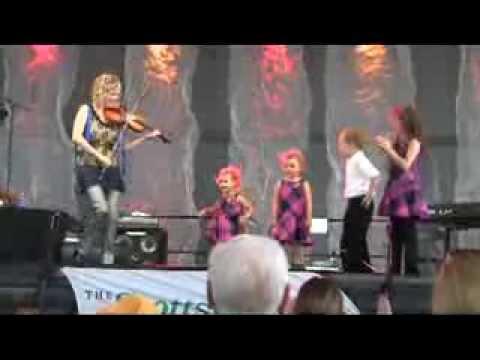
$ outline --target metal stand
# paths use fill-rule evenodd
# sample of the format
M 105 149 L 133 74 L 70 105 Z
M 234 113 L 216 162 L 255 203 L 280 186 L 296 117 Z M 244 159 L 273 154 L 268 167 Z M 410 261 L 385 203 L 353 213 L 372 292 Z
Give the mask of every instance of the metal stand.
M 7 193 L 10 193 L 11 189 L 12 167 L 12 153 L 13 145 L 14 123 L 14 107 L 11 107 L 11 111 L 10 113 L 8 126 L 9 126 L 8 140 L 7 157 L 7 182 L 6 189 Z
M 7 120 L 9 117 L 9 125 L 8 123 L 9 129 L 8 137 L 7 158 L 7 177 L 6 192 L 11 192 L 12 170 L 13 155 L 12 157 L 13 150 L 13 140 L 14 130 L 15 108 L 21 108 L 27 111 L 31 111 L 31 108 L 18 103 L 6 98 L 1 98 L 0 101 L 4 104 L 7 111 Z

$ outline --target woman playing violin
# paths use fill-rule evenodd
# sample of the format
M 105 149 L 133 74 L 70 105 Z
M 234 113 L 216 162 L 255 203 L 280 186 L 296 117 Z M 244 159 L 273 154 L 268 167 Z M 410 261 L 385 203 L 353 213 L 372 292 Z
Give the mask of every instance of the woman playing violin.
M 120 196 L 125 190 L 125 185 L 122 178 L 121 163 L 121 156 L 126 150 L 130 150 L 151 138 L 162 136 L 160 130 L 154 130 L 125 145 L 123 131 L 125 121 L 130 125 L 135 123 L 135 115 L 124 112 L 117 111 L 121 116 L 112 116 L 112 109 L 120 109 L 122 86 L 119 76 L 105 73 L 97 77 L 94 81 L 92 89 L 92 103 L 82 105 L 77 112 L 74 123 L 72 139 L 77 149 L 76 164 L 77 182 L 82 193 L 86 193 L 95 212 L 95 220 L 86 231 L 86 237 L 83 250 L 86 262 L 95 263 L 102 262 L 107 265 L 113 263 L 113 244 L 116 234 L 116 225 L 118 214 L 118 204 Z

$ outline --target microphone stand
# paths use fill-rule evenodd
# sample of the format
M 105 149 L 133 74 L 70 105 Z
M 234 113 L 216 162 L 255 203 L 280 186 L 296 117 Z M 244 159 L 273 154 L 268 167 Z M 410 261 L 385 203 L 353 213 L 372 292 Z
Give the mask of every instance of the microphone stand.
M 33 110 L 29 107 L 16 102 L 8 98 L 0 98 L 0 102 L 6 106 L 6 110 L 10 112 L 10 114 L 6 114 L 6 119 L 10 118 L 9 125 L 8 123 L 9 129 L 8 136 L 7 159 L 7 183 L 6 190 L 8 194 L 10 192 L 12 176 L 12 163 L 13 141 L 14 129 L 15 109 L 18 108 L 23 109 L 27 111 Z

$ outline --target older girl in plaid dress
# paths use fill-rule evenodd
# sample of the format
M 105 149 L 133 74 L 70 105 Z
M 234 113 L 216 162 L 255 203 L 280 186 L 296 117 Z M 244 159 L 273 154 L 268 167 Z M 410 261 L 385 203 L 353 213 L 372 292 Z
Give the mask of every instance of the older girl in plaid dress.
M 401 269 L 403 249 L 405 254 L 405 274 L 419 276 L 419 271 L 417 265 L 417 239 L 416 220 L 428 217 L 428 206 L 423 197 L 420 163 L 424 152 L 424 147 L 422 143 L 422 133 L 416 110 L 411 106 L 406 107 L 397 107 L 393 109 L 389 120 L 395 134 L 391 139 L 379 136 L 376 140 L 391 162 L 390 177 L 386 187 L 384 196 L 380 204 L 379 215 L 390 217 L 390 235 L 392 247 L 392 266 L 391 270 L 393 274 L 399 274 Z
M 286 247 L 292 266 L 305 266 L 304 249 L 310 249 L 313 244 L 310 235 L 310 231 L 312 220 L 312 194 L 310 185 L 308 181 L 304 179 L 304 174 L 306 170 L 306 160 L 301 150 L 297 149 L 290 149 L 279 155 L 279 163 L 285 177 L 275 186 L 272 209 L 273 215 L 273 224 L 271 232 L 272 237 Z
M 208 217 L 206 236 L 212 246 L 220 242 L 225 242 L 242 233 L 246 232 L 246 225 L 253 214 L 253 206 L 249 200 L 242 194 L 242 180 L 241 169 L 236 166 L 229 166 L 220 170 L 216 178 L 216 182 L 220 193 L 220 198 L 215 204 L 200 211 L 200 216 Z

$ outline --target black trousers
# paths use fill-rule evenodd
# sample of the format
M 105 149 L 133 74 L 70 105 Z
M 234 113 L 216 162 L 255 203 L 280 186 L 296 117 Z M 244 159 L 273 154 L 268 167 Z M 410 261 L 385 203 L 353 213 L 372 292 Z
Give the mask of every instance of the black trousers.
M 390 232 L 392 253 L 391 256 L 391 273 L 399 275 L 401 271 L 403 252 L 405 253 L 405 274 L 408 275 L 419 276 L 419 273 L 417 261 L 418 245 L 416 223 L 415 219 L 409 218 L 403 218 L 391 217 L 391 228 Z
M 355 198 L 349 199 L 347 209 L 345 214 L 343 232 L 341 240 L 341 255 L 344 271 L 351 273 L 369 273 L 373 271 L 364 263 L 370 264 L 370 259 L 367 242 L 367 235 L 372 219 L 374 206 L 373 202 L 367 210 L 362 204 L 364 196 Z

